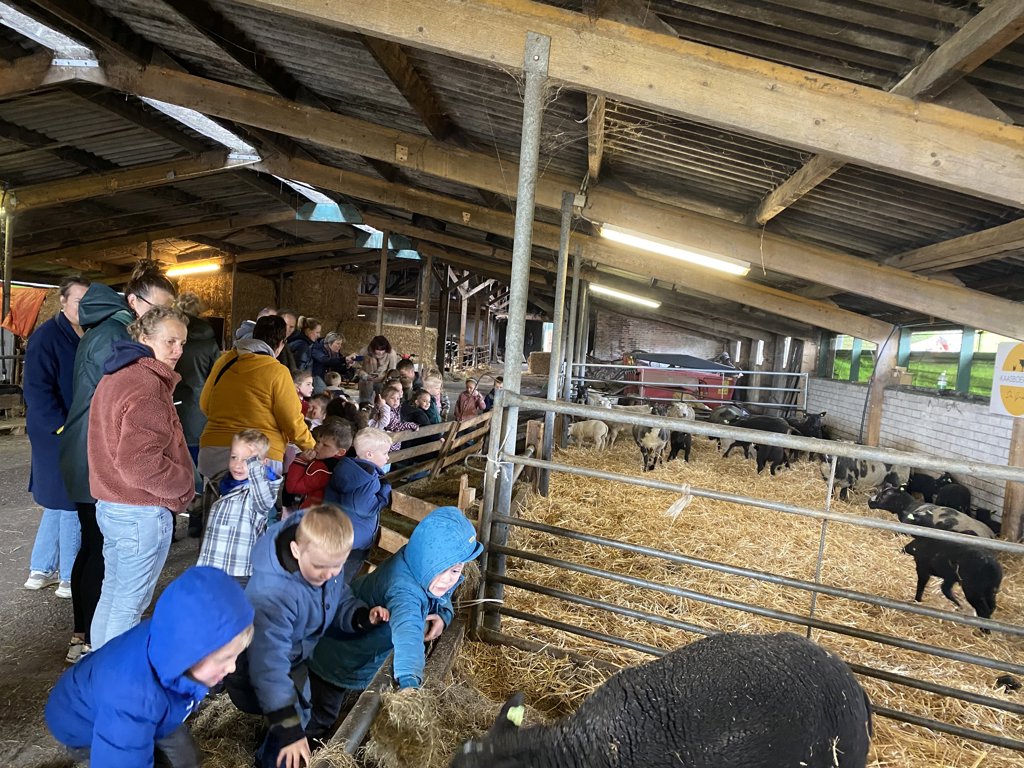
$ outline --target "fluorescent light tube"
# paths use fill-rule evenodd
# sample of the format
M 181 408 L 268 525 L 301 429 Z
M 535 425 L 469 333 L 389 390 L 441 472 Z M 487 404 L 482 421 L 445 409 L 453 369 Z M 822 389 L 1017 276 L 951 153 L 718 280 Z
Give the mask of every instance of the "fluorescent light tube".
M 603 296 L 640 305 L 652 309 L 656 309 L 662 306 L 660 302 L 638 296 L 596 284 L 591 284 L 588 289 L 593 293 Z
M 672 258 L 739 276 L 744 276 L 749 272 L 750 263 L 723 256 L 713 256 L 689 250 L 681 246 L 662 239 L 642 235 L 608 224 L 602 224 L 599 229 L 602 237 L 618 243 Z
M 210 273 L 220 271 L 222 265 L 218 262 L 199 262 L 191 264 L 186 263 L 170 267 L 166 271 L 167 277 L 178 277 L 195 274 L 206 273 Z

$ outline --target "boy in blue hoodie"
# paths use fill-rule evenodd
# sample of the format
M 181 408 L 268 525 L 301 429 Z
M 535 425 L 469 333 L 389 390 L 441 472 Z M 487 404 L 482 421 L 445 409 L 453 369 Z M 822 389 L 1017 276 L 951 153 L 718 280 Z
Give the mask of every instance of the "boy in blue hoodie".
M 370 427 L 359 430 L 352 442 L 356 458 L 346 456 L 340 459 L 333 470 L 331 479 L 324 493 L 324 503 L 337 505 L 350 517 L 354 531 L 354 539 L 351 553 L 345 563 L 343 574 L 344 582 L 350 583 L 359 571 L 374 545 L 379 529 L 380 511 L 390 502 L 391 486 L 383 478 L 383 467 L 389 463 L 389 451 L 392 444 L 392 438 L 384 431 Z
M 219 569 L 193 566 L 168 585 L 157 602 L 152 617 L 115 638 L 65 672 L 54 687 L 45 710 L 47 724 L 56 739 L 69 748 L 77 760 L 87 757 L 95 768 L 148 768 L 154 765 L 155 750 L 174 768 L 199 768 L 202 758 L 184 722 L 207 693 L 235 668 L 235 660 L 252 638 L 254 611 L 236 581 Z
M 424 642 L 436 639 L 453 618 L 452 594 L 461 581 L 464 564 L 478 557 L 482 551 L 473 526 L 457 507 L 441 507 L 428 514 L 414 529 L 408 543 L 371 573 L 356 578 L 352 585 L 353 594 L 368 603 L 385 606 L 391 616 L 389 622 L 363 634 L 340 638 L 326 637 L 319 642 L 309 664 L 313 710 L 308 732 L 316 738 L 325 734 L 341 714 L 350 709 L 394 648 L 394 675 L 401 689 L 421 686 L 425 659 Z
M 264 715 L 269 728 L 256 754 L 256 765 L 265 768 L 301 768 L 310 761 L 311 750 L 304 731 L 310 715 L 310 693 L 306 663 L 324 632 L 360 633 L 389 618 L 386 608 L 371 607 L 355 597 L 339 576 L 353 543 L 353 525 L 337 507 L 326 504 L 305 509 L 270 527 L 257 542 L 252 554 L 252 575 L 245 592 L 255 608 L 255 635 L 251 646 L 239 659 L 238 670 L 225 681 L 232 702 L 244 712 Z

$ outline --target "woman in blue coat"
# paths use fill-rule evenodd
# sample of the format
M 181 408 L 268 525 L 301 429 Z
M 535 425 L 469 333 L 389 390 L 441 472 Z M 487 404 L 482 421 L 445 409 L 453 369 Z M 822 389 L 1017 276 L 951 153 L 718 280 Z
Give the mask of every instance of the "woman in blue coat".
M 71 572 L 80 544 L 81 532 L 76 509 L 67 492 L 59 468 L 59 432 L 64 425 L 72 400 L 75 356 L 83 331 L 79 324 L 79 304 L 91 281 L 81 277 L 67 277 L 60 283 L 60 312 L 36 329 L 29 338 L 24 366 L 24 396 L 27 406 L 26 429 L 31 445 L 31 470 L 29 490 L 43 511 L 30 558 L 30 575 L 24 586 L 35 591 L 57 583 L 56 596 L 71 598 Z

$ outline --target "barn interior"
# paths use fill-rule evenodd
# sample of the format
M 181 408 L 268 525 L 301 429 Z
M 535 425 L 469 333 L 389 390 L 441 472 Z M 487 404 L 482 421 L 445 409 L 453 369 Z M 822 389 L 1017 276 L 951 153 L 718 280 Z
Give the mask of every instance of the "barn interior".
M 5 316 L 18 285 L 51 285 L 76 272 L 117 287 L 125 283 L 135 260 L 149 255 L 180 271 L 180 286 L 200 294 L 226 335 L 265 305 L 295 306 L 363 343 L 385 327 L 419 357 L 444 366 L 448 340 L 456 335 L 460 367 L 545 350 L 542 323 L 567 323 L 569 283 L 578 288 L 581 352 L 608 362 L 635 348 L 712 357 L 725 350 L 741 370 L 803 374 L 809 382 L 801 406 L 832 413 L 840 438 L 1008 467 L 1024 466 L 1024 419 L 988 415 L 988 402 L 969 394 L 971 354 L 979 334 L 1024 339 L 1024 4 L 1017 0 L 504 0 L 317 3 L 312 0 L 8 0 L 0 4 L 0 161 Z M 950 391 L 902 385 L 914 332 L 960 332 L 965 342 L 950 366 Z M 1023 538 L 1024 484 L 982 476 L 972 488 L 1003 517 L 1004 540 Z M 40 749 L 24 747 L 20 719 L 3 715 L 17 734 L 10 764 L 37 766 Z M 842 355 L 870 361 L 871 375 L 836 382 L 834 363 Z M 977 765 L 1007 765 L 1012 748 L 999 741 L 997 761 Z M 1007 716 L 1007 740 L 1021 714 L 1017 704 Z M 0 357 L 18 353 L 7 334 Z M 32 681 L 53 673 L 40 661 Z

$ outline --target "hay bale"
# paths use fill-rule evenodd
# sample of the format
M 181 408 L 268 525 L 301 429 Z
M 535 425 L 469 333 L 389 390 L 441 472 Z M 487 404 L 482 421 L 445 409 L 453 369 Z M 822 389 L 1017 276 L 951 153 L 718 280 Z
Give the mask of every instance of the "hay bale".
M 676 493 L 553 473 L 549 498 L 531 496 L 522 515 L 528 519 L 690 556 L 813 581 L 822 522 L 698 496 L 675 520 L 663 515 L 678 497 Z M 806 592 L 512 527 L 509 546 L 723 598 L 807 616 L 810 595 Z M 782 621 L 511 558 L 507 576 L 720 631 L 768 632 L 804 630 Z M 824 504 L 825 488 L 814 462 L 802 462 L 774 477 L 756 474 L 753 462 L 736 455 L 721 460 L 712 442 L 697 437 L 691 463 L 671 462 L 644 477 L 815 508 Z M 906 602 L 914 596 L 914 562 L 900 552 L 905 536 L 829 522 L 821 582 Z M 1012 663 L 1024 655 L 1024 639 L 998 634 L 982 635 L 971 628 L 820 595 L 815 616 L 826 621 L 987 656 Z M 1024 768 L 1024 755 L 936 734 L 878 717 L 872 755 L 877 765 Z M 997 671 L 817 630 L 812 639 L 847 660 L 975 693 L 1011 700 L 1013 696 L 992 690 Z M 555 600 L 522 590 L 506 588 L 505 603 L 508 607 L 669 650 L 698 638 L 679 630 Z M 862 683 L 875 704 L 998 734 L 1020 734 L 1024 717 L 863 677 Z M 501 658 L 485 658 L 474 666 L 475 679 L 486 694 L 501 696 L 522 687 L 542 709 L 550 692 L 583 696 L 596 680 L 560 681 L 545 662 L 533 670 L 531 654 L 504 648 Z M 501 629 L 509 634 L 620 665 L 641 663 L 649 657 L 575 635 L 506 618 Z M 641 464 L 636 447 L 622 443 L 610 450 L 576 449 L 562 450 L 555 460 L 608 472 L 637 475 Z M 1024 613 L 1024 563 L 1021 558 L 1000 555 L 1005 574 L 995 618 L 1013 621 Z M 835 502 L 833 509 L 855 516 L 893 517 L 867 508 L 865 492 L 858 492 L 850 504 Z M 934 583 L 924 599 L 931 607 L 949 609 Z
M 410 353 L 416 355 L 415 361 L 421 365 L 431 363 L 435 357 L 437 337 L 437 330 L 428 327 L 422 337 L 423 341 L 421 345 L 421 327 L 416 325 L 383 324 L 383 334 L 391 343 L 394 350 L 400 353 Z M 339 329 L 346 339 L 346 348 L 354 351 L 365 348 L 366 344 L 376 335 L 376 324 L 372 322 L 347 320 L 341 324 Z
M 232 320 L 232 278 L 230 270 L 213 273 L 182 276 L 176 280 L 179 293 L 190 292 L 195 293 L 206 307 L 209 315 Z
M 342 323 L 355 318 L 358 312 L 358 296 L 359 276 L 324 268 L 296 273 L 286 282 L 282 304 L 308 317 L 315 317 L 323 323 L 323 333 L 337 330 Z
M 528 373 L 532 375 L 545 375 L 549 373 L 551 352 L 530 352 L 528 359 Z
M 234 292 L 234 305 L 231 317 L 231 331 L 238 327 L 243 320 L 250 319 L 255 319 L 260 309 L 267 306 L 274 306 L 276 290 L 273 281 L 257 275 L 239 272 L 235 275 Z
M 47 294 L 40 308 L 33 331 L 43 323 L 52 318 L 60 311 L 60 293 L 58 288 L 48 289 Z

